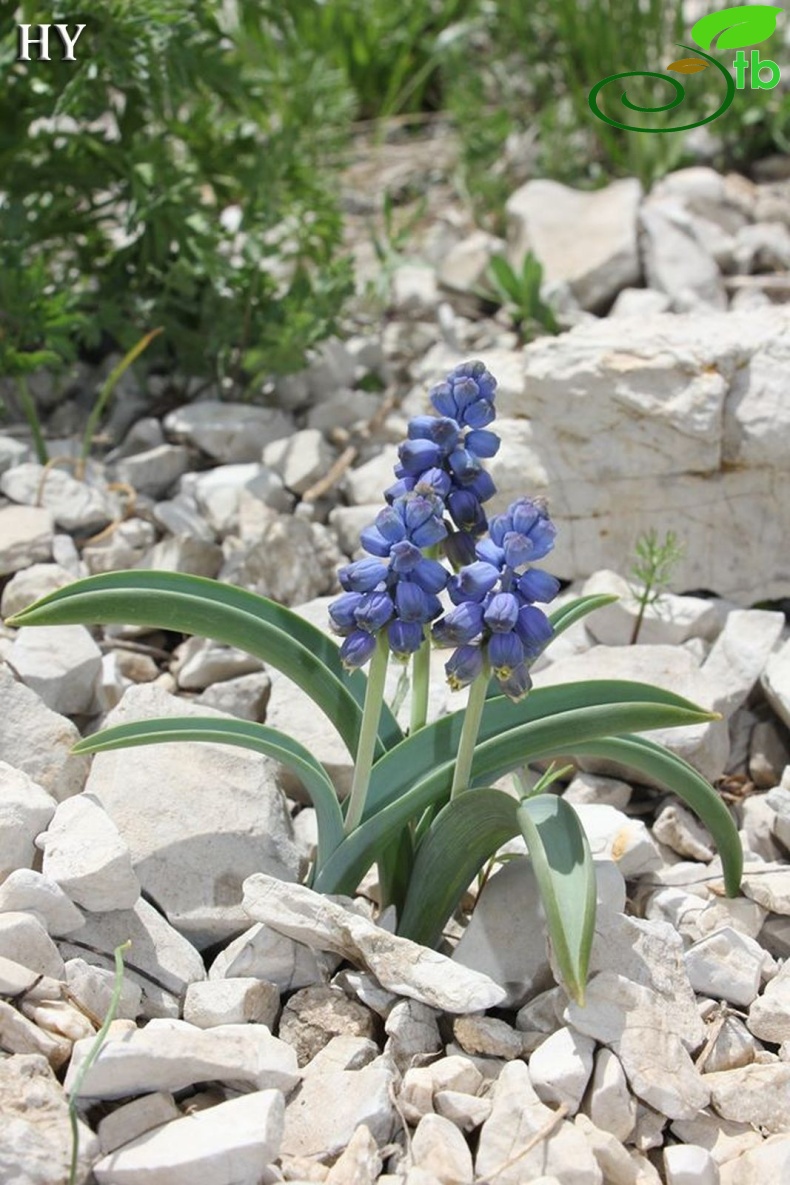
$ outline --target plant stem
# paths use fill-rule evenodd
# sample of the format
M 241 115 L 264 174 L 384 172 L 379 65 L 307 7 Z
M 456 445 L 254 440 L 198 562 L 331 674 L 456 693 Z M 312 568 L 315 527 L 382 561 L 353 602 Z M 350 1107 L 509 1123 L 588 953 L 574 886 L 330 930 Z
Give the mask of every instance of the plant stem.
M 49 460 L 48 451 L 45 444 L 37 411 L 27 383 L 27 377 L 21 373 L 18 377 L 18 387 L 21 407 L 29 425 L 39 463 L 43 465 Z
M 351 791 L 346 816 L 344 830 L 347 836 L 359 825 L 365 804 L 373 761 L 384 689 L 389 652 L 386 630 L 380 630 L 376 648 L 371 660 Z
M 108 1009 L 103 1022 L 86 1057 L 80 1067 L 69 1095 L 68 1108 L 72 1139 L 69 1185 L 75 1185 L 79 1151 L 79 1131 L 76 1110 L 77 1102 L 85 1075 L 100 1053 L 119 1004 L 123 986 L 123 974 L 124 970 L 123 955 L 131 946 L 131 940 L 128 940 L 114 949 L 115 973 L 114 986 Z
M 427 718 L 430 677 L 430 643 L 425 638 L 420 648 L 415 653 L 413 659 L 413 677 L 409 735 L 412 735 L 426 724 Z
M 130 349 L 113 369 L 105 381 L 88 418 L 84 432 L 79 462 L 78 477 L 83 478 L 86 464 L 95 430 L 115 387 L 123 374 L 156 336 L 164 331 L 161 327 L 148 332 Z
M 489 671 L 485 668 L 471 684 L 469 696 L 460 738 L 451 791 L 451 800 L 468 788 L 470 782 L 472 762 L 484 706 L 489 679 Z

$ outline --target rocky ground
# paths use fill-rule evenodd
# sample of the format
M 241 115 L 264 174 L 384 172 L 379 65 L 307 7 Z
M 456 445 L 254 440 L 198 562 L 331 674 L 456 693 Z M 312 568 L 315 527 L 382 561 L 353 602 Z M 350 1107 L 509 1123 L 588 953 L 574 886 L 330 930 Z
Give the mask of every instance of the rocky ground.
M 599 766 L 580 768 L 563 792 L 579 809 L 596 858 L 600 908 L 587 1005 L 580 1009 L 556 984 L 528 861 L 513 858 L 470 893 L 439 954 L 389 935 L 392 919 L 377 916 L 372 878 L 353 901 L 325 901 L 298 885 L 316 835 L 313 812 L 279 765 L 239 750 L 186 744 L 74 758 L 68 751 L 82 733 L 147 716 L 226 713 L 283 727 L 322 759 L 341 792 L 349 785 L 350 761 L 332 726 L 276 671 L 229 647 L 138 628 L 0 628 L 0 1042 L 0 1109 L 6 1117 L 0 1176 L 16 1185 L 65 1183 L 71 1146 L 66 1101 L 111 998 L 113 948 L 131 938 L 120 1006 L 104 1051 L 82 1080 L 79 1181 L 113 1185 L 258 1185 L 279 1180 L 388 1185 L 609 1185 L 758 1185 L 790 1175 L 790 644 L 783 611 L 788 595 L 790 376 L 790 182 L 749 180 L 698 168 L 670 175 L 645 196 L 633 180 L 588 195 L 543 181 L 530 182 L 510 198 L 508 244 L 472 227 L 461 209 L 430 210 L 412 255 L 393 266 L 383 323 L 365 317 L 319 350 L 307 371 L 271 384 L 256 403 L 233 402 L 208 389 L 174 407 L 156 375 L 142 388 L 127 374 L 106 430 L 111 447 L 79 481 L 68 463 L 39 467 L 20 427 L 0 437 L 0 565 L 3 617 L 80 575 L 138 566 L 190 572 L 236 583 L 282 601 L 324 628 L 337 567 L 356 552 L 358 531 L 376 514 L 408 416 L 426 408 L 426 386 L 462 359 L 480 356 L 500 380 L 497 427 L 504 445 L 491 464 L 499 509 L 520 494 L 546 493 L 560 533 L 550 567 L 574 593 L 614 590 L 622 599 L 564 634 L 536 668 L 535 683 L 613 676 L 658 683 L 722 714 L 721 720 L 659 737 L 716 784 L 739 824 L 747 862 L 741 898 L 727 900 L 709 835 L 674 797 Z M 522 347 L 503 313 L 493 317 L 477 295 L 490 252 L 505 247 L 518 259 L 528 246 L 539 256 L 566 331 Z M 637 534 L 674 528 L 686 545 L 670 594 L 648 613 L 637 645 L 628 646 L 637 608 L 624 577 Z M 69 397 L 56 403 L 46 375 L 36 380 L 56 453 L 70 456 L 99 375 L 82 370 Z M 406 181 L 433 193 L 436 153 L 412 154 Z M 432 715 L 454 709 L 436 652 Z M 354 243 L 361 283 L 374 274 L 362 235 Z

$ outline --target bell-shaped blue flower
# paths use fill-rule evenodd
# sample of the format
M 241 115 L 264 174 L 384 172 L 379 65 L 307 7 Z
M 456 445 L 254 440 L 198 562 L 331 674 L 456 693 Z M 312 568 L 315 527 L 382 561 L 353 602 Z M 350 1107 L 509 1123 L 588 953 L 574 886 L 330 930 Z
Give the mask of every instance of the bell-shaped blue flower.
M 398 453 L 401 465 L 407 475 L 418 476 L 427 470 L 437 466 L 442 458 L 442 451 L 439 445 L 429 440 L 423 439 L 408 440 L 399 446 Z
M 364 600 L 364 594 L 355 592 L 348 592 L 340 595 L 329 605 L 328 610 L 332 626 L 335 631 L 342 634 L 346 634 L 356 627 L 355 613 Z
M 356 629 L 346 637 L 340 649 L 340 656 L 342 663 L 346 670 L 353 670 L 365 665 L 372 655 L 376 645 L 376 639 L 375 635 L 361 629 Z
M 473 601 L 466 601 L 448 612 L 433 626 L 432 635 L 436 644 L 441 646 L 460 645 L 471 642 L 482 633 L 483 625 L 483 606 Z
M 437 561 L 422 557 L 409 574 L 409 578 L 427 593 L 437 594 L 445 588 L 449 577 L 447 570 Z
M 338 578 L 341 585 L 346 591 L 357 592 L 370 592 L 386 579 L 387 571 L 387 566 L 379 560 L 370 558 L 363 558 L 339 569 Z
M 487 524 L 487 520 L 480 501 L 476 494 L 470 489 L 452 489 L 447 498 L 447 506 L 455 525 L 461 530 L 474 535 L 485 531 Z
M 396 617 L 387 627 L 388 644 L 393 655 L 398 661 L 405 661 L 419 649 L 424 639 L 423 625 L 416 621 L 404 621 Z
M 531 603 L 535 602 L 546 603 L 551 602 L 560 590 L 560 581 L 552 575 L 537 569 L 532 568 L 519 577 L 516 585 L 519 595 L 526 601 Z
M 526 605 L 519 609 L 515 630 L 524 645 L 526 655 L 531 658 L 540 653 L 553 636 L 553 629 L 546 615 L 539 609 L 533 605 Z
M 525 696 L 532 686 L 532 682 L 526 662 L 513 669 L 506 678 L 498 677 L 498 685 L 503 693 L 514 702 L 518 702 Z
M 510 593 L 497 593 L 490 600 L 484 612 L 484 619 L 487 626 L 495 633 L 505 633 L 513 630 L 517 623 L 520 607 L 517 597 Z
M 462 364 L 453 370 L 442 383 L 437 384 L 430 392 L 431 402 L 440 415 L 451 417 L 462 427 L 483 428 L 495 418 L 494 399 L 496 380 L 481 361 L 475 361 Z
M 501 438 L 493 431 L 476 429 L 469 432 L 466 436 L 464 442 L 465 448 L 481 459 L 487 459 L 493 457 L 498 451 L 501 444 Z
M 488 641 L 487 649 L 488 659 L 494 674 L 498 680 L 508 680 L 512 675 L 514 670 L 523 664 L 525 657 L 524 647 L 522 641 L 514 631 L 505 633 L 494 633 Z
M 484 669 L 484 657 L 482 649 L 479 645 L 464 645 L 455 650 L 445 665 L 447 680 L 452 690 L 458 690 L 470 684 Z
M 492 565 L 482 561 L 476 561 L 465 566 L 456 574 L 450 577 L 448 581 L 448 592 L 453 603 L 457 605 L 468 600 L 481 602 L 494 587 L 498 580 L 500 574 L 498 569 Z
M 355 618 L 358 628 L 374 633 L 381 629 L 390 619 L 394 614 L 395 609 L 392 599 L 386 592 L 373 592 L 367 595 L 355 612 Z

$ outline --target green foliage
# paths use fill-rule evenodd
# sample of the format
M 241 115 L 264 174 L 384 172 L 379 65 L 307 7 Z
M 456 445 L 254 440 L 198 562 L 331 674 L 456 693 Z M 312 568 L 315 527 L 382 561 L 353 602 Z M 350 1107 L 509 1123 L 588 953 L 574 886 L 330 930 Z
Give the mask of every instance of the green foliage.
M 491 259 L 488 272 L 488 278 L 499 300 L 509 313 L 520 336 L 522 342 L 527 342 L 542 331 L 554 334 L 559 333 L 559 327 L 551 307 L 542 300 L 540 291 L 543 272 L 542 267 L 532 253 L 526 252 L 520 270 L 514 269 L 504 256 L 496 255 Z
M 632 592 L 639 605 L 638 615 L 634 625 L 630 643 L 636 644 L 647 607 L 656 603 L 669 586 L 675 568 L 684 554 L 685 546 L 671 530 L 666 533 L 663 541 L 659 541 L 658 532 L 653 528 L 639 536 L 635 545 L 635 559 L 631 569 Z
M 350 284 L 348 266 L 337 258 L 341 220 L 324 176 L 349 110 L 341 77 L 301 45 L 295 27 L 277 7 L 241 0 L 222 9 L 208 0 L 105 0 L 103 5 L 27 15 L 28 19 L 85 24 L 74 62 L 16 62 L 15 7 L 7 6 L 0 22 L 0 168 L 4 197 L 0 210 L 0 238 L 13 268 L 2 269 L 3 348 L 29 369 L 73 356 L 76 347 L 109 338 L 124 352 L 155 325 L 164 329 L 151 354 L 189 373 L 212 376 L 298 367 L 306 347 L 325 335 Z M 238 225 L 231 227 L 221 215 L 230 208 Z
M 128 745 L 177 740 L 226 741 L 275 757 L 300 775 L 318 813 L 319 843 L 310 882 L 317 891 L 352 893 L 369 866 L 378 861 L 399 914 L 399 934 L 434 944 L 467 886 L 503 843 L 521 832 L 535 866 L 552 941 L 567 990 L 582 1001 L 594 926 L 595 904 L 592 860 L 576 815 L 568 804 L 544 792 L 545 782 L 520 800 L 490 787 L 491 781 L 530 762 L 591 753 L 616 761 L 677 793 L 701 816 L 719 846 L 728 893 L 737 893 L 742 865 L 740 842 L 729 812 L 714 790 L 683 760 L 634 733 L 704 721 L 712 717 L 673 693 L 638 683 L 605 680 L 536 689 L 516 704 L 489 687 L 483 699 L 464 787 L 456 794 L 456 755 L 464 752 L 469 734 L 465 711 L 454 712 L 405 736 L 384 704 L 375 659 L 370 678 L 343 672 L 335 642 L 297 615 L 257 595 L 210 580 L 174 573 L 131 571 L 87 578 L 46 596 L 8 621 L 11 626 L 111 622 L 163 625 L 245 647 L 291 676 L 326 714 L 366 772 L 362 796 L 355 797 L 357 818 L 351 828 L 323 767 L 298 742 L 266 726 L 249 722 L 176 719 L 136 723 L 105 730 L 80 741 L 75 751 L 86 753 Z M 556 634 L 611 597 L 588 597 L 556 611 L 550 618 Z
M 413 0 L 407 5 L 392 4 L 387 0 L 286 0 L 283 7 L 295 23 L 301 42 L 342 71 L 354 92 L 358 118 L 367 119 L 437 108 L 442 101 L 442 78 L 440 69 L 450 47 L 465 35 L 464 19 L 476 9 L 478 0 Z

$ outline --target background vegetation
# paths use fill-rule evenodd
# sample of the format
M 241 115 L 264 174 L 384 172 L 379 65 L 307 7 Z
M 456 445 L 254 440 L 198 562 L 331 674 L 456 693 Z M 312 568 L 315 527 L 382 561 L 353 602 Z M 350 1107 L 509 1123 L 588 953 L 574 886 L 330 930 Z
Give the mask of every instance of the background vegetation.
M 479 224 L 501 231 L 505 197 L 527 175 L 549 176 L 584 188 L 636 173 L 646 184 L 685 160 L 682 136 L 628 136 L 592 118 L 586 103 L 591 84 L 621 69 L 661 69 L 684 31 L 679 0 L 533 0 L 414 0 L 405 7 L 377 0 L 106 0 L 101 5 L 14 3 L 0 2 L 0 376 L 14 376 L 131 346 L 152 328 L 163 328 L 146 353 L 146 363 L 186 376 L 230 377 L 243 387 L 259 376 L 298 369 L 309 346 L 330 332 L 353 284 L 343 249 L 339 181 L 345 150 L 360 124 L 383 127 L 397 115 L 401 136 L 419 133 L 425 121 L 444 120 L 460 137 L 459 194 L 470 201 Z M 781 85 L 773 92 L 743 92 L 727 114 L 710 127 L 713 163 L 747 168 L 752 157 L 787 147 L 790 106 Z M 18 22 L 86 23 L 75 62 L 16 63 Z M 709 100 L 702 81 L 688 101 L 701 111 Z

